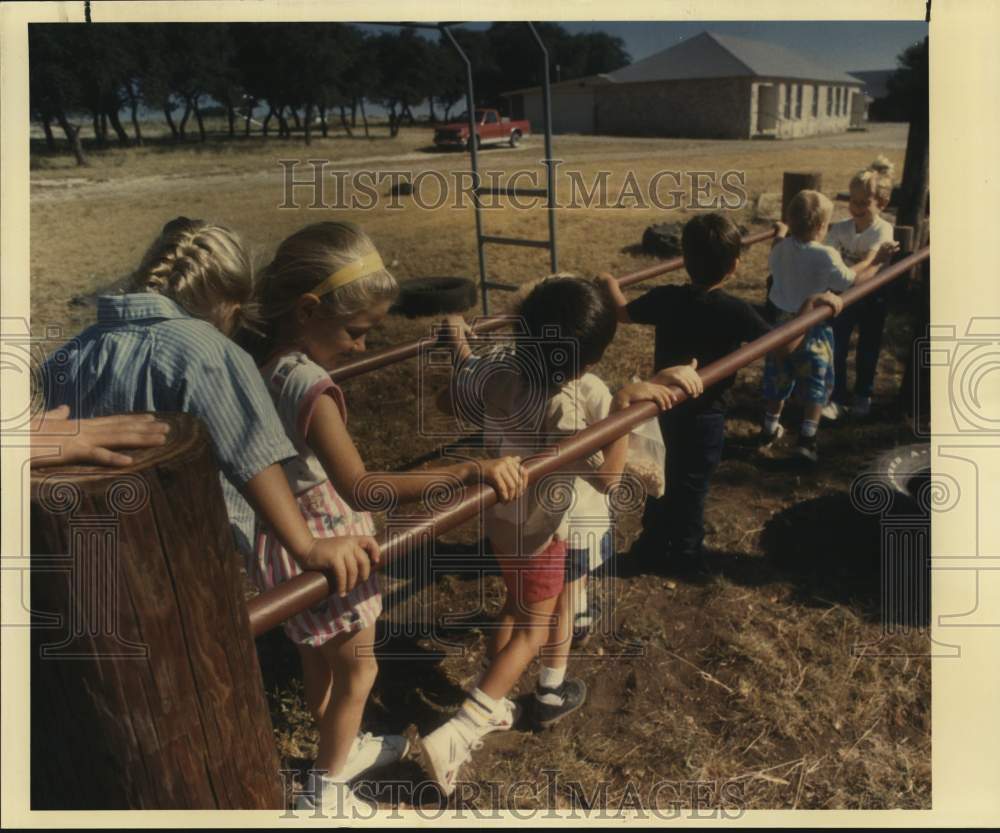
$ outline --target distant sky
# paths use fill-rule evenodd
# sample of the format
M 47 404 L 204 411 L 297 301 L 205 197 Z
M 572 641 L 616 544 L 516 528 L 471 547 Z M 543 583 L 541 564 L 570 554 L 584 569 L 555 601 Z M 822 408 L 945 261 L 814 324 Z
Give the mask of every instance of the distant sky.
M 921 40 L 927 35 L 928 25 L 923 22 L 875 21 L 852 22 L 842 21 L 802 21 L 780 22 L 735 21 L 725 22 L 579 22 L 559 21 L 571 32 L 603 31 L 622 38 L 633 61 L 639 60 L 706 30 L 774 43 L 807 55 L 816 62 L 838 71 L 888 69 L 896 68 L 896 56 L 909 46 Z M 469 23 L 468 29 L 486 29 L 490 23 Z M 374 31 L 383 27 L 365 26 Z

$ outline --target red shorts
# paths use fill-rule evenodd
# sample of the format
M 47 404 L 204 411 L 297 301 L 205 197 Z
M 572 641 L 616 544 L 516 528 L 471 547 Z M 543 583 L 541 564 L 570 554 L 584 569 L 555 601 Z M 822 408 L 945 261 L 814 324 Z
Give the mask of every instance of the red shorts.
M 510 598 L 526 603 L 534 603 L 557 597 L 562 590 L 565 580 L 567 546 L 565 540 L 553 540 L 540 551 L 528 556 L 497 556 L 496 559 L 500 567 Z

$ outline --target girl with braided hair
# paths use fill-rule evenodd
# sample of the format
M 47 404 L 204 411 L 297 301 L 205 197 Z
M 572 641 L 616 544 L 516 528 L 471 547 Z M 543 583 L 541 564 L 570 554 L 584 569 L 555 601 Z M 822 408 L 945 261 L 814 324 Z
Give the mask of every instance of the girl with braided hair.
M 345 594 L 368 577 L 372 561 L 378 561 L 378 547 L 371 536 L 313 537 L 299 512 L 280 463 L 298 454 L 287 437 L 252 358 L 227 337 L 239 326 L 254 325 L 252 261 L 233 231 L 207 222 L 179 217 L 167 223 L 134 272 L 126 294 L 99 296 L 96 323 L 56 351 L 41 369 L 46 409 L 68 406 L 73 420 L 139 411 L 180 411 L 198 416 L 207 426 L 222 473 L 223 489 L 237 547 L 249 554 L 255 511 L 303 568 L 330 570 L 337 576 L 338 590 Z

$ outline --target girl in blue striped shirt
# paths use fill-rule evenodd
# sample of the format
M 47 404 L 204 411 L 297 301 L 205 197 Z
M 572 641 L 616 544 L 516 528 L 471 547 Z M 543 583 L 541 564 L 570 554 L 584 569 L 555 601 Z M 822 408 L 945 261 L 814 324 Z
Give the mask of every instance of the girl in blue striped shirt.
M 333 539 L 311 534 L 299 511 L 279 463 L 297 453 L 288 440 L 251 357 L 226 336 L 254 319 L 252 264 L 236 235 L 223 227 L 181 217 L 167 223 L 133 275 L 127 294 L 100 296 L 97 306 L 97 323 L 53 353 L 41 370 L 47 409 L 68 405 L 73 419 L 139 411 L 181 411 L 200 417 L 208 429 L 224 479 L 227 504 L 237 543 L 252 534 L 252 514 L 243 496 L 303 568 L 333 571 L 343 594 L 367 578 L 379 551 L 371 536 Z

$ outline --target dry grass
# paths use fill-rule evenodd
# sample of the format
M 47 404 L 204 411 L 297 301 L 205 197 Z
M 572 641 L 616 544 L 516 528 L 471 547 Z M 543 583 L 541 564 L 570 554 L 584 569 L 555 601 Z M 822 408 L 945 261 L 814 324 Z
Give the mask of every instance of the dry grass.
M 728 451 L 715 481 L 707 510 L 711 556 L 709 576 L 630 577 L 627 557 L 600 583 L 608 620 L 587 654 L 571 662 L 591 691 L 588 707 L 547 733 L 514 732 L 490 737 L 463 777 L 482 786 L 478 807 L 502 806 L 510 797 L 490 794 L 486 783 L 526 779 L 538 789 L 519 789 L 514 804 L 539 807 L 549 803 L 546 767 L 558 770 L 557 807 L 580 803 L 574 780 L 588 797 L 605 785 L 607 807 L 649 800 L 654 784 L 670 781 L 657 800 L 731 808 L 928 808 L 930 804 L 930 668 L 927 639 L 917 633 L 893 637 L 892 646 L 910 657 L 853 656 L 851 646 L 876 642 L 880 634 L 877 530 L 853 514 L 846 497 L 852 479 L 878 451 L 913 438 L 882 411 L 870 422 L 822 431 L 823 465 L 813 474 L 755 458 L 749 447 L 759 408 L 759 366 L 743 372 L 733 394 Z M 356 159 L 401 153 L 400 168 L 452 170 L 464 164 L 462 155 L 421 153 L 430 133 L 406 130 L 397 142 L 320 139 L 308 151 L 298 142 L 105 152 L 83 173 L 42 159 L 33 173 L 31 277 L 33 330 L 59 323 L 70 334 L 94 319 L 85 296 L 118 280 L 132 267 L 164 221 L 180 213 L 223 221 L 242 231 L 264 256 L 290 231 L 321 218 L 349 218 L 364 224 L 398 277 L 477 273 L 472 210 L 337 211 L 275 209 L 281 199 L 278 158 Z M 371 730 L 428 731 L 454 710 L 482 652 L 488 619 L 501 600 L 500 580 L 448 567 L 447 553 L 469 552 L 479 531 L 467 526 L 445 536 L 431 562 L 438 572 L 423 585 L 413 562 L 397 566 L 389 587 L 417 587 L 387 615 L 382 671 L 365 720 Z M 790 143 L 701 142 L 558 137 L 555 150 L 585 177 L 609 168 L 613 188 L 631 170 L 642 181 L 658 170 L 745 170 L 750 193 L 779 191 L 783 170 L 819 170 L 830 195 L 844 188 L 852 172 L 882 151 L 901 166 L 905 136 L 899 128 L 879 128 L 869 133 Z M 435 451 L 448 437 L 419 436 L 413 426 L 421 409 L 446 433 L 451 430 L 433 408 L 437 382 L 420 393 L 412 361 L 346 383 L 352 431 L 370 468 L 402 468 Z M 563 211 L 559 218 L 560 268 L 584 273 L 633 271 L 654 262 L 633 250 L 647 224 L 664 219 L 663 211 L 628 209 Z M 289 766 L 307 766 L 316 744 L 302 700 L 294 654 L 279 633 L 260 641 L 279 750 Z M 650 332 L 624 327 L 596 371 L 613 387 L 651 368 Z M 489 261 L 492 278 L 521 284 L 548 271 L 544 253 L 492 248 Z M 504 209 L 486 213 L 489 233 L 543 237 L 545 214 Z M 875 397 L 884 401 L 894 395 L 901 373 L 902 323 L 892 319 Z M 762 299 L 766 249 L 750 250 L 730 290 L 755 302 Z M 372 348 L 424 335 L 430 321 L 392 318 L 372 340 Z M 523 150 L 484 151 L 483 166 L 506 168 L 537 163 L 542 143 L 536 139 Z M 478 610 L 482 583 L 485 609 L 474 624 L 440 626 L 442 616 Z M 639 528 L 635 517 L 617 518 L 619 550 L 625 552 Z M 438 639 L 398 632 L 404 622 L 438 623 Z M 414 762 L 403 762 L 384 777 L 417 781 L 424 777 Z M 692 792 L 697 781 L 712 785 L 707 799 Z M 494 294 L 497 311 L 510 304 L 510 295 Z M 435 802 L 426 791 L 405 801 Z

